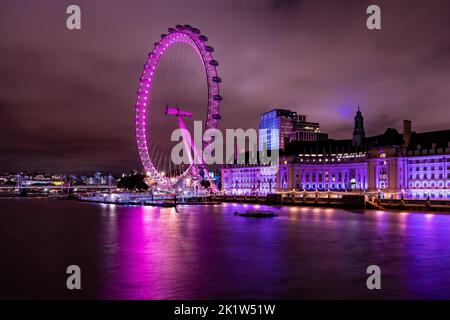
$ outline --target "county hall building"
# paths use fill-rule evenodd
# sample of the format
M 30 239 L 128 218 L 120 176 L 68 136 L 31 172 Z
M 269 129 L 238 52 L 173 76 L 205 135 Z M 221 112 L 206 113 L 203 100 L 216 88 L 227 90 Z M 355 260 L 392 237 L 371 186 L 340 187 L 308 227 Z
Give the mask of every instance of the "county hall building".
M 287 110 L 276 109 L 261 116 L 260 129 L 266 129 L 268 133 L 262 138 L 269 144 L 280 149 L 280 164 L 271 166 L 234 164 L 223 166 L 221 174 L 222 191 L 227 194 L 244 195 L 262 195 L 279 192 L 306 191 L 359 191 L 377 193 L 385 197 L 428 198 L 450 199 L 450 130 L 417 133 L 412 131 L 411 121 L 404 120 L 402 133 L 390 128 L 380 135 L 369 137 L 365 136 L 363 117 L 359 109 L 356 114 L 352 139 L 344 140 L 328 139 L 327 135 L 320 132 L 319 123 L 307 123 L 304 117 Z M 276 129 L 277 134 L 270 135 L 270 129 Z M 307 136 L 307 140 L 297 138 Z

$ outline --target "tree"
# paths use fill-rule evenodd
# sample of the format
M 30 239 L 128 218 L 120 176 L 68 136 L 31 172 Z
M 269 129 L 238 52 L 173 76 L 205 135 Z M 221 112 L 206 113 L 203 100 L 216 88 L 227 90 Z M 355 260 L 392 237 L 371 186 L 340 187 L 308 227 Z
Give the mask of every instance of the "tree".
M 211 184 L 210 181 L 206 180 L 202 180 L 200 183 L 202 187 L 207 189 L 208 188 L 209 188 Z
M 118 189 L 119 188 L 124 189 L 132 191 L 145 191 L 149 189 L 149 186 L 144 182 L 145 177 L 144 175 L 137 173 L 133 173 L 129 175 L 121 178 L 120 178 L 117 184 Z

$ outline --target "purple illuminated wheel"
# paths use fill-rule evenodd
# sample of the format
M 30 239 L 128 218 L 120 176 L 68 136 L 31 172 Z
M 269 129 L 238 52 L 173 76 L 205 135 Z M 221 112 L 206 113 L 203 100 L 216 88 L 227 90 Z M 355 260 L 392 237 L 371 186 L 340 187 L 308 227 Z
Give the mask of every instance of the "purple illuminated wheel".
M 147 122 L 149 117 L 149 111 L 152 106 L 152 86 L 159 61 L 165 54 L 167 49 L 176 44 L 186 44 L 197 53 L 200 58 L 206 76 L 207 94 L 207 109 L 204 130 L 213 129 L 217 129 L 218 123 L 221 118 L 219 111 L 219 106 L 222 99 L 219 92 L 219 85 L 221 81 L 217 74 L 218 61 L 214 60 L 212 54 L 214 50 L 211 46 L 206 45 L 207 37 L 199 33 L 201 31 L 188 25 L 177 25 L 176 28 L 168 28 L 168 34 L 162 34 L 160 41 L 156 42 L 153 50 L 149 55 L 140 79 L 139 89 L 137 93 L 136 112 L 135 123 L 136 121 L 136 138 L 138 150 L 143 167 L 149 177 L 159 185 L 167 187 L 172 186 L 177 183 L 180 179 L 193 172 L 197 172 L 200 170 L 194 170 L 193 165 L 175 177 L 168 177 L 159 172 L 152 161 L 150 155 L 153 150 L 149 139 L 152 134 L 147 126 Z M 213 142 L 203 142 L 203 150 L 209 144 Z

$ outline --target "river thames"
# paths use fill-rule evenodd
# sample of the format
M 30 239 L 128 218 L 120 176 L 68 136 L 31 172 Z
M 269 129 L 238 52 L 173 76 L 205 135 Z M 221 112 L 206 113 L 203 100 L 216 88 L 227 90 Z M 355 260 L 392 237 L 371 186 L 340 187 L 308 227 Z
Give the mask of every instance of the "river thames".
M 198 206 L 180 206 L 176 209 L 138 206 L 121 206 L 78 202 L 71 200 L 58 200 L 17 198 L 13 199 L 0 199 L 0 222 L 1 270 L 0 298 L 49 299 L 53 298 L 72 299 L 450 299 L 450 214 L 395 212 L 332 209 L 305 207 L 269 207 L 280 216 L 260 219 L 235 216 L 234 211 L 242 212 L 256 208 L 269 209 L 265 206 L 233 204 Z M 82 289 L 70 291 L 66 288 L 66 267 L 73 264 L 80 266 Z M 368 290 L 366 286 L 366 267 L 377 264 L 381 269 L 381 290 Z

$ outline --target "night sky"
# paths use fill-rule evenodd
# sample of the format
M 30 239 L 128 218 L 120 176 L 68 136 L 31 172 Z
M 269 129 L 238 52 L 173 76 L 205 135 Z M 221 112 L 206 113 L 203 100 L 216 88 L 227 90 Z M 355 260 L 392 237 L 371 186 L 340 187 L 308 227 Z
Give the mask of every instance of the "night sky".
M 359 103 L 365 119 L 366 135 L 381 134 L 388 126 L 401 130 L 401 121 L 406 118 L 413 121 L 413 130 L 420 131 L 450 129 L 450 1 L 375 0 L 367 1 L 274 0 L 232 1 L 207 0 L 83 1 L 42 1 L 1 0 L 0 9 L 0 171 L 38 170 L 79 173 L 97 171 L 118 173 L 141 168 L 134 138 L 134 106 L 138 80 L 147 56 L 160 36 L 168 27 L 187 23 L 199 28 L 216 50 L 214 56 L 220 62 L 219 73 L 223 80 L 221 88 L 223 97 L 221 129 L 257 127 L 260 114 L 275 107 L 288 108 L 307 115 L 309 120 L 321 122 L 322 130 L 334 138 L 351 138 L 354 114 Z M 382 30 L 372 32 L 366 28 L 366 7 L 377 3 L 382 9 Z M 66 9 L 69 4 L 78 4 L 82 11 L 82 31 L 69 31 L 66 27 Z

